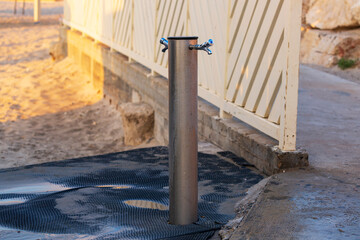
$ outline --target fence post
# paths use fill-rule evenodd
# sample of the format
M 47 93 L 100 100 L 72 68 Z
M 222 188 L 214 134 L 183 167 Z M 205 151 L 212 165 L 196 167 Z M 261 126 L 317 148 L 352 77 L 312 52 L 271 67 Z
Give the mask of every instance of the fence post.
M 298 94 L 299 70 L 300 35 L 302 2 L 301 0 L 286 0 L 285 3 L 287 8 L 286 15 L 287 23 L 285 26 L 285 34 L 287 50 L 287 63 L 284 81 L 282 85 L 282 89 L 284 96 L 283 101 L 283 108 L 280 121 L 280 131 L 279 146 L 282 151 L 292 151 L 296 150 L 296 132 L 297 116 Z
M 41 13 L 41 5 L 40 0 L 34 0 L 34 21 L 35 23 L 39 22 Z

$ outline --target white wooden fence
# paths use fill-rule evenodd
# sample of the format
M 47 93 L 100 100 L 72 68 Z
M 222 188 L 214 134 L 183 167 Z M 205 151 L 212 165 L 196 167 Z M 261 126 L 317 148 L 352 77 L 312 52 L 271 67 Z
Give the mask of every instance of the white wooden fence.
M 289 151 L 295 150 L 296 144 L 296 131 L 300 34 L 301 0 L 64 0 L 64 24 L 76 29 L 116 50 L 151 69 L 154 74 L 156 73 L 167 77 L 167 54 L 161 53 L 160 37 L 194 35 L 199 36 L 199 42 L 203 42 L 211 38 L 215 41 L 215 45 L 211 48 L 214 54 L 210 57 L 199 51 L 199 96 L 220 108 L 220 117 L 236 117 L 279 141 L 279 145 L 282 150 Z

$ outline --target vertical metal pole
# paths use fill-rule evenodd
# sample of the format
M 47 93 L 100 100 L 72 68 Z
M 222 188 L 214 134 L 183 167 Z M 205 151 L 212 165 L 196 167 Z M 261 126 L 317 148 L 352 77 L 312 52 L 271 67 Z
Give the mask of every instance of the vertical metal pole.
M 23 0 L 23 2 L 22 15 L 26 14 L 25 13 L 25 0 Z
M 40 1 L 41 0 L 34 0 L 34 21 L 35 23 L 39 22 L 41 12 Z
M 169 110 L 169 189 L 170 195 L 169 220 L 170 224 L 185 225 L 196 222 L 198 218 L 198 173 L 197 156 L 198 148 L 197 125 L 197 51 L 189 50 L 189 45 L 193 45 L 197 44 L 197 37 L 169 37 Z
M 15 0 L 14 5 L 14 14 L 16 14 L 17 10 L 17 0 Z

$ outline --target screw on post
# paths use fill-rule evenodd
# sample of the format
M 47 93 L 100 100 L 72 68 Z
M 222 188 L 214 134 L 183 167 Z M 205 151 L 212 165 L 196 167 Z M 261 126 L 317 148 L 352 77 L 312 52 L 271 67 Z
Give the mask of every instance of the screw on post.
M 161 38 L 160 43 L 165 46 L 161 52 L 168 50 L 169 92 L 169 204 L 169 224 L 183 225 L 192 224 L 198 220 L 198 134 L 197 99 L 198 95 L 197 91 L 198 87 L 197 75 L 198 75 L 197 51 L 191 50 L 205 50 L 209 55 L 213 53 L 209 49 L 213 44 L 212 39 L 202 44 L 197 44 L 198 37 L 193 36 L 175 37 Z

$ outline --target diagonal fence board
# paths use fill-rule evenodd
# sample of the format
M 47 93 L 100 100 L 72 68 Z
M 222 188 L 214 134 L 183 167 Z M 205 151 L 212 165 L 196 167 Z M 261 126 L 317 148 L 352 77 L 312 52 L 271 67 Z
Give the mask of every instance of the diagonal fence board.
M 158 6 L 156 10 L 157 20 L 155 24 L 156 30 L 155 34 L 156 48 L 156 53 L 154 61 L 166 69 L 168 65 L 168 56 L 160 50 L 164 47 L 158 41 L 163 37 L 167 38 L 169 36 L 182 36 L 186 35 L 186 31 L 185 27 L 187 14 L 186 15 L 187 3 L 185 0 L 174 0 L 172 1 L 158 0 Z M 166 77 L 167 75 L 167 68 L 166 71 Z
M 113 3 L 113 42 L 117 45 L 121 46 L 125 48 L 130 49 L 132 48 L 131 43 L 131 28 L 132 30 L 131 22 L 131 18 L 132 2 L 130 1 L 120 1 L 114 0 Z
M 221 116 L 224 112 L 247 123 L 268 135 L 280 141 L 280 148 L 288 150 L 295 150 L 296 144 L 296 126 L 289 121 L 296 121 L 298 77 L 297 70 L 299 66 L 298 54 L 300 32 L 301 0 L 229 0 L 225 1 L 209 0 L 113 0 L 109 1 L 91 0 L 64 0 L 64 23 L 90 36 L 149 68 L 153 72 L 168 78 L 168 54 L 161 51 L 163 47 L 159 42 L 161 37 L 193 35 L 199 36 L 199 44 L 211 38 L 215 40 L 215 44 L 212 48 L 213 55 L 209 56 L 204 52 L 199 53 L 199 96 L 219 108 Z M 285 140 L 284 136 L 292 136 Z
M 209 56 L 204 52 L 198 52 L 199 86 L 200 86 L 211 92 L 219 97 L 219 99 L 223 98 L 224 90 L 224 85 L 223 81 L 218 81 L 224 77 L 226 50 L 226 29 L 227 19 L 222 16 L 226 16 L 227 12 L 226 4 L 221 1 L 211 0 L 202 0 L 198 1 L 189 1 L 189 18 L 187 23 L 188 25 L 188 35 L 194 35 L 199 36 L 199 42 L 203 42 L 211 38 L 216 40 L 215 45 L 211 48 L 215 55 Z
M 133 2 L 134 8 L 133 15 L 134 13 L 133 23 L 134 21 L 133 28 L 133 52 L 149 60 L 149 61 L 153 61 L 154 57 L 154 44 L 155 38 L 154 40 L 155 23 L 154 25 L 155 17 L 155 7 L 154 0 L 137 0 Z
M 262 49 L 263 53 L 261 58 L 256 61 L 257 67 L 259 68 L 256 74 L 254 74 L 252 81 L 252 87 L 247 89 L 248 96 L 244 104 L 246 109 L 250 111 L 257 111 L 259 104 L 260 100 L 264 93 L 264 88 L 268 82 L 275 83 L 279 79 L 278 75 L 282 72 L 284 68 L 285 55 L 284 48 L 285 50 L 284 41 L 284 28 L 280 22 L 283 18 L 284 9 L 281 4 L 275 13 L 279 14 L 278 17 L 274 17 L 270 23 L 272 24 L 267 32 L 266 40 L 264 35 L 261 40 L 267 43 Z M 267 90 L 265 93 L 265 98 L 268 99 L 266 102 L 266 108 L 268 108 L 273 102 L 269 100 L 274 92 L 277 96 L 277 91 L 273 88 L 267 88 Z M 259 116 L 266 117 L 267 115 L 262 112 L 259 114 L 256 112 Z M 244 97 L 242 100 L 244 101 Z
M 246 70 L 248 73 L 240 85 L 240 89 L 244 89 L 243 94 L 238 94 L 236 98 L 235 103 L 241 106 L 245 106 L 245 105 L 248 100 L 249 94 L 253 87 L 254 80 L 256 76 L 260 73 L 259 69 L 261 65 L 261 62 L 264 57 L 264 53 L 268 48 L 272 49 L 279 44 L 273 45 L 269 44 L 269 38 L 272 33 L 278 36 L 282 35 L 277 32 L 273 31 L 276 22 L 277 16 L 275 16 L 279 13 L 278 9 L 281 9 L 281 5 L 279 4 L 280 0 L 271 0 L 268 5 L 265 5 L 266 12 L 263 12 L 263 14 L 256 38 L 253 39 L 254 45 L 253 50 L 249 58 L 246 68 Z M 263 72 L 271 69 L 263 69 Z M 284 64 L 285 62 L 283 58 Z

